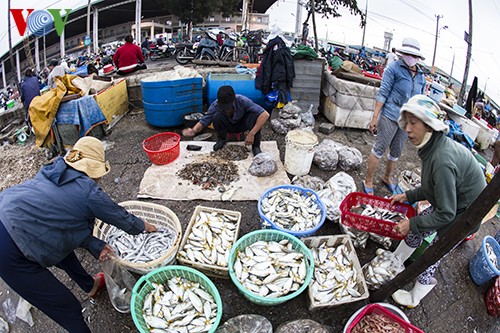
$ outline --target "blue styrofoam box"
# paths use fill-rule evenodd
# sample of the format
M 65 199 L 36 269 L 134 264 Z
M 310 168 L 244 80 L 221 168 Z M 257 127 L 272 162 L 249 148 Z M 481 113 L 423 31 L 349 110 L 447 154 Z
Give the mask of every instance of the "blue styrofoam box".
M 202 97 L 193 101 L 187 101 L 176 103 L 167 103 L 159 104 L 143 102 L 145 116 L 147 122 L 151 125 L 158 127 L 172 127 L 184 125 L 183 115 L 194 112 L 202 112 Z
M 217 98 L 217 91 L 222 86 L 228 85 L 232 86 L 236 94 L 240 94 L 250 99 L 257 104 L 263 107 L 266 107 L 266 101 L 265 96 L 262 91 L 255 88 L 255 79 L 249 74 L 214 73 L 210 73 L 206 80 L 206 93 L 208 105 L 212 104 Z
M 453 110 L 457 113 L 462 116 L 464 116 L 466 112 L 466 111 L 467 110 L 462 107 L 456 104 L 453 105 Z
M 154 81 L 150 81 L 146 78 L 141 80 L 142 98 L 143 102 L 160 104 L 167 103 L 177 103 L 202 98 L 202 84 L 203 80 L 200 76 L 199 78 L 190 78 L 174 80 Z

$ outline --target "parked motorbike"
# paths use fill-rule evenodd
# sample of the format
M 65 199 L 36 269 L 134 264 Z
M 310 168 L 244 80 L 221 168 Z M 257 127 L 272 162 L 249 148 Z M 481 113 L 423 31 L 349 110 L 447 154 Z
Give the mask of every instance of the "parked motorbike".
M 180 42 L 175 45 L 175 58 L 178 63 L 182 65 L 184 65 L 195 59 L 196 54 L 196 47 L 198 43 L 186 42 Z
M 173 56 L 176 52 L 176 47 L 172 44 L 165 44 L 161 46 L 157 46 L 151 50 L 150 51 L 149 58 L 153 61 L 155 61 L 162 58 L 169 58 Z

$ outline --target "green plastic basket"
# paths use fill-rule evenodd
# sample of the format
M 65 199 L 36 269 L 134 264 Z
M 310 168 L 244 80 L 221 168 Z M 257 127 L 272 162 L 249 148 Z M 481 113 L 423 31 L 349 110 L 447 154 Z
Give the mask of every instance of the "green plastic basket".
M 299 239 L 292 235 L 276 230 L 257 230 L 245 235 L 237 241 L 230 253 L 228 264 L 230 278 L 242 294 L 249 300 L 254 303 L 259 305 L 270 306 L 278 305 L 296 297 L 306 289 L 312 278 L 314 271 L 314 260 L 310 251 Z M 254 293 L 246 289 L 238 280 L 234 271 L 234 264 L 238 251 L 242 251 L 248 246 L 258 241 L 274 241 L 278 242 L 284 239 L 288 240 L 292 245 L 293 249 L 303 254 L 306 261 L 306 267 L 307 271 L 304 283 L 299 289 L 294 292 L 278 298 L 267 298 Z
M 144 319 L 142 310 L 145 297 L 154 289 L 153 283 L 161 283 L 163 284 L 168 280 L 174 277 L 181 277 L 191 281 L 199 283 L 206 291 L 212 295 L 217 305 L 217 315 L 214 323 L 212 327 L 208 332 L 209 333 L 215 332 L 222 318 L 222 301 L 219 292 L 211 280 L 202 273 L 192 268 L 174 265 L 157 269 L 140 278 L 135 285 L 132 291 L 131 304 L 131 312 L 133 321 L 137 329 L 142 333 L 148 333 L 150 332 Z

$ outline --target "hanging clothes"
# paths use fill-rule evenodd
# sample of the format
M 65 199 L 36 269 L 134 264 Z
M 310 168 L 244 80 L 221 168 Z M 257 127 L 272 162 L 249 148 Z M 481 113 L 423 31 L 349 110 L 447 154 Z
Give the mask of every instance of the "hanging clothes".
M 277 103 L 287 104 L 290 98 L 290 89 L 292 86 L 295 75 L 293 60 L 290 50 L 279 36 L 269 41 L 263 54 L 262 61 L 257 72 L 257 76 L 255 80 L 256 88 L 262 91 L 265 95 L 274 90 L 278 90 L 278 99 Z

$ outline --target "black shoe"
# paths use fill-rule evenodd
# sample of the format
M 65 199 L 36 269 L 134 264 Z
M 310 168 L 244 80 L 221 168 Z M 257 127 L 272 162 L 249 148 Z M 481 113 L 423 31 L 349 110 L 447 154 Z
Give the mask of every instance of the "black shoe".
M 252 151 L 254 156 L 255 156 L 262 152 L 260 148 L 261 147 L 255 146 L 257 147 L 252 147 Z
M 226 140 L 224 139 L 218 139 L 216 143 L 214 144 L 213 149 L 215 151 L 217 151 L 224 147 L 225 143 L 226 145 Z

